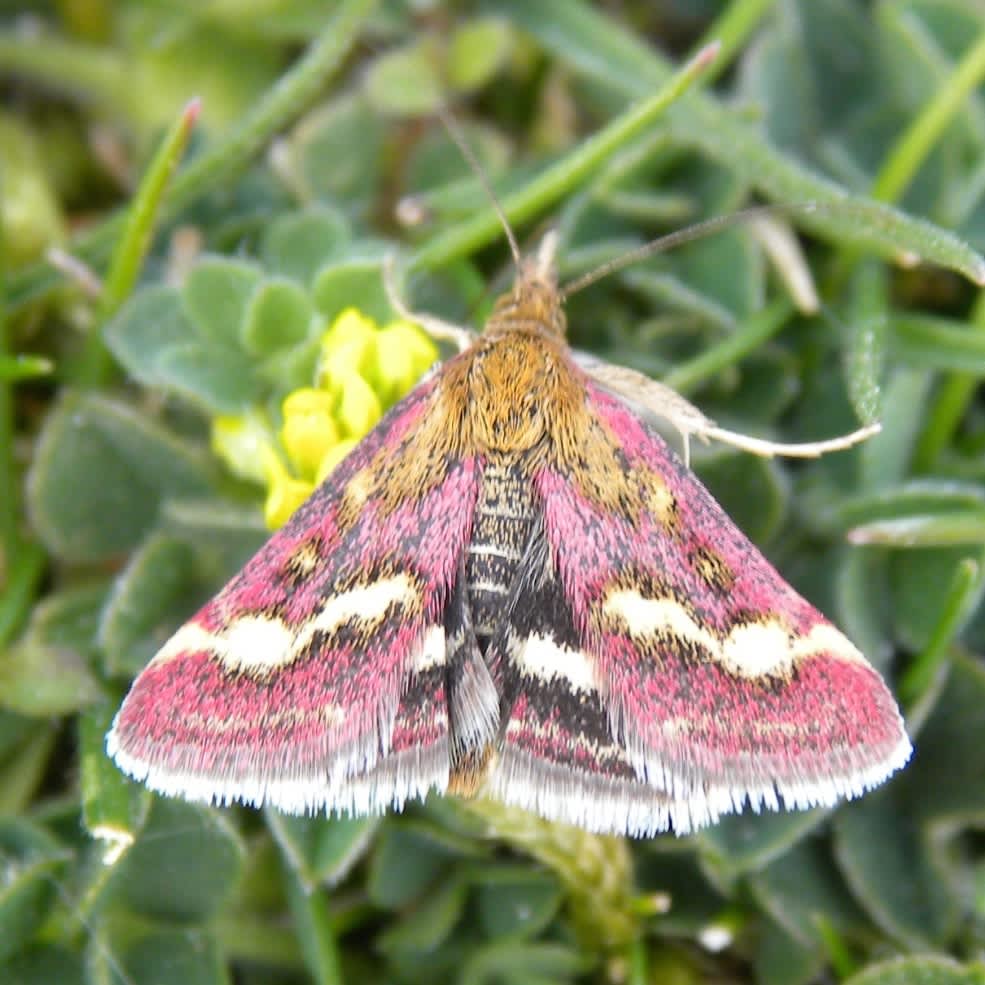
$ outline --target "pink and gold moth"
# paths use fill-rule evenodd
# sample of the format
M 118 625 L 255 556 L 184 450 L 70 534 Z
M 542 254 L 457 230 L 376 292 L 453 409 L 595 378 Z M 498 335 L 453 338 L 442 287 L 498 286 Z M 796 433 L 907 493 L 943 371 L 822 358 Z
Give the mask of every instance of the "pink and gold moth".
M 398 403 L 242 570 L 170 639 L 136 680 L 107 738 L 108 751 L 126 773 L 163 793 L 206 802 L 268 804 L 287 812 L 378 812 L 432 792 L 487 796 L 593 831 L 645 836 L 668 830 L 683 834 L 743 809 L 808 808 L 859 795 L 904 765 L 912 751 L 891 691 L 852 643 L 789 586 L 739 530 L 649 423 L 653 412 L 669 419 L 684 435 L 727 436 L 671 391 L 630 370 L 577 359 L 565 342 L 565 318 L 549 245 L 520 265 L 514 289 L 499 299 L 483 333 Z

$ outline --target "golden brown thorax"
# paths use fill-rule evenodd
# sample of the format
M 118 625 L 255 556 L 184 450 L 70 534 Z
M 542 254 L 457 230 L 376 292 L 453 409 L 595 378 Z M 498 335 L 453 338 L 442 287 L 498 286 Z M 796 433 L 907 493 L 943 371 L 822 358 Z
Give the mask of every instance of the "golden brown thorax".
M 499 298 L 482 334 L 473 346 L 445 364 L 435 384 L 431 407 L 405 442 L 405 453 L 376 462 L 369 472 L 376 478 L 373 491 L 385 510 L 422 495 L 444 479 L 450 460 L 507 453 L 522 458 L 529 470 L 545 464 L 563 470 L 590 501 L 637 516 L 647 494 L 636 475 L 628 474 L 617 452 L 618 445 L 586 403 L 586 376 L 573 360 L 565 340 L 566 322 L 550 259 L 542 256 L 523 263 L 513 289 Z

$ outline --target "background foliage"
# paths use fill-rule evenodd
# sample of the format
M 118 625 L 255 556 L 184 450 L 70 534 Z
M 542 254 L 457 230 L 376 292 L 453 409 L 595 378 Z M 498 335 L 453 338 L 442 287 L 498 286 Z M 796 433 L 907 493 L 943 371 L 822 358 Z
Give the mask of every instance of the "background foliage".
M 985 14 L 975 0 L 750 0 L 654 3 L 247 0 L 41 1 L 0 4 L 0 201 L 4 314 L 0 338 L 0 975 L 3 983 L 238 983 L 343 982 L 556 983 L 577 981 L 807 983 L 985 983 L 985 605 L 985 414 L 978 387 L 985 373 L 985 265 L 973 250 L 985 247 Z M 102 738 L 129 680 L 173 629 L 262 541 L 258 487 L 230 476 L 207 450 L 210 418 L 276 404 L 311 372 L 312 341 L 347 304 L 386 319 L 379 259 L 399 243 L 406 294 L 419 309 L 475 324 L 510 274 L 503 241 L 481 188 L 434 115 L 450 103 L 528 245 L 551 223 L 560 230 L 565 278 L 664 231 L 759 200 L 827 203 L 734 228 L 616 274 L 574 298 L 569 311 L 574 344 L 666 379 L 729 428 L 791 440 L 826 436 L 878 417 L 885 432 L 858 450 L 804 466 L 767 462 L 721 449 L 696 449 L 694 468 L 738 522 L 804 592 L 846 630 L 897 687 L 918 752 L 910 767 L 883 789 L 837 811 L 733 819 L 699 835 L 632 843 L 586 837 L 497 809 L 436 800 L 383 819 L 300 819 L 240 809 L 208 810 L 158 798 L 125 782 L 103 754 Z M 638 132 L 626 125 L 634 101 L 655 94 L 687 53 L 714 36 L 724 51 L 700 84 Z M 798 228 L 806 261 L 774 244 L 785 226 Z M 793 286 L 808 271 L 821 301 Z

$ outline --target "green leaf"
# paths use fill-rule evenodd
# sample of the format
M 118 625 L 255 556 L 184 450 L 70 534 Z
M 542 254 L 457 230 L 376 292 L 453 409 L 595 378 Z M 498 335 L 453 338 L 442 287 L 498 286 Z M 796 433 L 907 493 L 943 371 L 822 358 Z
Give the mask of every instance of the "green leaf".
M 824 963 L 822 952 L 816 943 L 806 944 L 791 934 L 779 924 L 768 918 L 763 921 L 758 935 L 754 964 L 756 979 L 759 985 L 804 985 L 817 980 Z
M 88 665 L 95 654 L 95 635 L 106 593 L 105 583 L 98 583 L 52 593 L 34 607 L 25 633 L 16 644 L 0 652 L 0 706 L 25 715 L 52 716 L 69 714 L 99 700 L 103 689 Z
M 375 111 L 394 116 L 411 116 L 433 114 L 440 108 L 444 97 L 441 78 L 442 54 L 438 42 L 433 38 L 425 38 L 410 45 L 385 53 L 374 60 L 366 73 L 364 82 L 366 95 Z
M 136 922 L 121 920 L 112 922 L 107 930 L 91 938 L 87 963 L 91 981 L 103 985 L 131 985 L 135 983 L 159 985 L 232 985 L 222 952 L 215 936 L 196 928 L 181 929 L 158 926 L 140 926 Z
M 297 162 L 298 180 L 313 198 L 355 210 L 367 207 L 378 187 L 384 153 L 384 140 L 388 127 L 387 121 L 373 109 L 364 94 L 344 96 L 332 101 L 304 120 L 295 133 L 292 144 L 293 154 Z
M 529 938 L 541 932 L 554 918 L 563 900 L 562 890 L 556 878 L 549 873 L 523 866 L 509 866 L 498 863 L 473 870 L 471 880 L 475 886 L 475 896 L 479 922 L 488 937 L 499 940 L 505 937 Z
M 191 270 L 181 290 L 183 310 L 204 342 L 221 349 L 235 349 L 243 333 L 242 327 L 254 293 L 262 283 L 262 272 L 254 265 L 243 261 L 217 257 L 208 257 L 198 262 Z
M 842 932 L 853 931 L 865 926 L 864 916 L 833 868 L 826 845 L 818 840 L 804 839 L 760 872 L 753 875 L 750 880 L 752 891 L 773 920 L 803 945 L 819 947 L 823 942 L 822 928 L 829 927 Z
M 507 62 L 516 41 L 514 33 L 507 22 L 492 17 L 469 20 L 454 30 L 448 44 L 445 71 L 448 83 L 452 89 L 462 93 L 477 90 L 488 84 Z
M 68 859 L 68 853 L 49 835 L 42 829 L 18 818 L 0 818 L 0 952 L 0 962 L 27 946 L 44 921 L 55 897 L 57 879 Z
M 400 824 L 385 824 L 371 854 L 367 888 L 370 899 L 378 906 L 395 909 L 409 904 L 446 873 L 452 860 L 459 857 L 466 842 L 443 835 L 426 824 L 405 822 Z
M 885 551 L 843 549 L 833 567 L 834 609 L 832 613 L 835 622 L 858 647 L 877 670 L 885 671 L 894 651 L 889 592 L 889 558 Z
M 342 261 L 329 263 L 320 268 L 313 282 L 312 297 L 319 312 L 328 324 L 346 308 L 356 307 L 364 314 L 382 324 L 390 318 L 391 310 L 384 287 L 380 260 L 355 258 Z
M 192 924 L 210 919 L 228 899 L 242 871 L 245 851 L 243 844 L 223 815 L 215 811 L 180 801 L 156 798 L 146 821 L 131 848 L 116 864 L 102 896 L 102 904 L 161 920 Z
M 883 265 L 871 261 L 860 263 L 854 274 L 852 302 L 848 317 L 849 343 L 845 363 L 847 391 L 854 410 L 860 420 L 867 423 L 878 419 L 881 408 L 881 387 L 887 353 L 888 319 L 888 287 L 886 271 Z
M 838 241 L 855 242 L 894 257 L 905 251 L 959 271 L 977 283 L 985 279 L 985 260 L 950 232 L 861 197 L 848 197 L 842 188 L 804 167 L 800 162 L 763 140 L 758 129 L 705 93 L 690 92 L 668 111 L 666 122 L 670 134 L 683 145 L 700 149 L 775 202 L 821 202 L 822 208 L 804 220 L 804 225 Z M 575 71 L 624 99 L 642 98 L 667 81 L 673 69 L 655 48 L 615 23 L 600 10 L 574 0 L 543 0 L 535 5 L 523 0 L 501 0 L 496 10 L 538 38 L 546 49 Z
M 252 354 L 265 355 L 295 346 L 305 341 L 312 333 L 313 307 L 307 295 L 294 281 L 284 279 L 271 279 L 264 282 L 254 293 L 249 303 L 241 328 L 243 346 Z
M 189 101 L 173 123 L 141 179 L 128 209 L 123 230 L 114 250 L 100 302 L 100 315 L 103 320 L 116 311 L 125 298 L 132 292 L 151 242 L 154 229 L 173 172 L 184 153 L 201 108 L 200 100 L 196 98 Z M 91 337 L 98 340 L 98 333 Z
M 426 955 L 434 952 L 445 943 L 452 931 L 463 915 L 468 897 L 468 885 L 462 873 L 454 871 L 435 887 L 393 926 L 379 937 L 379 946 L 390 955 Z
M 125 304 L 116 317 L 106 328 L 106 344 L 131 375 L 145 385 L 166 388 L 191 400 L 214 412 L 233 412 L 245 410 L 261 391 L 254 367 L 245 352 L 238 348 L 239 323 L 228 328 L 233 335 L 219 344 L 206 338 L 184 308 L 181 293 L 174 287 L 153 286 L 138 292 Z
M 515 985 L 564 981 L 587 970 L 589 961 L 575 950 L 558 944 L 544 943 L 519 944 L 509 940 L 497 942 L 471 952 L 458 980 L 461 985 L 493 985 L 498 982 L 507 985 Z
M 713 453 L 695 456 L 694 467 L 702 482 L 732 519 L 754 543 L 768 542 L 777 532 L 786 515 L 789 492 L 789 488 L 779 467 L 773 462 L 738 453 L 731 449 L 716 449 Z
M 202 577 L 195 550 L 187 543 L 162 533 L 154 533 L 135 551 L 117 581 L 108 602 L 99 636 L 105 651 L 105 668 L 109 674 L 133 676 L 141 670 L 180 625 L 191 616 L 207 597 L 209 584 Z
M 661 309 L 670 311 L 725 333 L 730 334 L 738 330 L 739 325 L 734 313 L 714 297 L 709 297 L 686 282 L 675 273 L 638 268 L 628 270 L 618 275 L 625 284 Z
M 897 553 L 891 571 L 892 606 L 895 617 L 895 629 L 897 636 L 906 647 L 913 650 L 923 650 L 934 636 L 942 615 L 950 608 L 956 567 L 967 559 L 973 560 L 980 572 L 985 572 L 985 546 L 936 548 L 911 548 Z M 965 618 L 969 617 L 985 595 L 985 578 L 979 578 L 978 582 L 967 596 L 963 608 Z
M 956 512 L 943 515 L 935 514 L 900 516 L 880 521 L 875 521 L 857 526 L 850 531 L 849 538 L 853 544 L 878 544 L 901 547 L 944 547 L 958 545 L 985 545 L 985 509 L 972 511 Z
M 892 428 L 887 428 L 866 442 L 858 452 L 861 463 L 860 487 L 871 490 L 888 487 L 903 480 L 907 475 L 925 411 L 931 380 L 928 374 L 914 370 L 898 369 L 890 375 L 883 392 L 882 413 L 886 420 L 894 422 Z
M 106 738 L 119 704 L 115 698 L 86 711 L 80 718 L 78 732 L 83 825 L 91 837 L 102 840 L 106 847 L 103 861 L 110 865 L 118 856 L 132 845 L 138 829 L 144 823 L 152 795 L 145 789 L 135 787 L 109 758 L 106 752 Z
M 756 815 L 751 813 L 725 817 L 712 827 L 695 835 L 694 840 L 698 846 L 707 869 L 720 881 L 729 882 L 741 874 L 761 869 L 780 856 L 823 821 L 828 812 L 819 810 Z
M 56 944 L 41 944 L 25 948 L 7 962 L 0 961 L 0 979 L 7 985 L 50 985 L 54 983 L 61 985 L 93 985 L 86 976 L 83 961 L 80 955 Z
M 209 487 L 210 468 L 205 457 L 151 421 L 124 405 L 93 394 L 70 393 L 59 403 L 46 420 L 28 482 L 28 503 L 36 529 L 50 550 L 63 560 L 94 562 L 110 559 L 133 548 L 155 524 L 162 501 L 170 497 L 202 495 Z
M 985 493 L 980 485 L 954 480 L 921 478 L 909 479 L 892 486 L 868 490 L 859 494 L 845 496 L 835 503 L 826 516 L 817 511 L 815 515 L 819 521 L 817 529 L 829 536 L 840 536 L 852 528 L 874 522 L 915 515 L 936 515 L 943 516 L 973 512 L 985 506 Z
M 98 700 L 102 695 L 100 684 L 78 652 L 67 648 L 39 645 L 36 641 L 26 640 L 0 654 L 0 705 L 12 711 L 31 716 L 54 716 L 70 714 Z
M 978 962 L 964 965 L 945 956 L 924 955 L 920 956 L 903 956 L 871 965 L 845 981 L 843 985 L 985 985 L 985 964 Z
M 893 354 L 897 359 L 915 367 L 967 373 L 985 377 L 985 333 L 959 321 L 926 315 L 907 313 L 894 313 L 890 315 L 891 343 Z
M 297 873 L 292 871 L 287 874 L 288 900 L 305 962 L 316 985 L 336 985 L 341 982 L 340 959 L 326 899 L 323 894 L 306 889 L 296 877 Z
M 45 357 L 27 354 L 19 354 L 14 356 L 0 355 L 0 381 L 6 384 L 23 380 L 28 380 L 50 375 L 54 367 L 50 359 Z
M 316 271 L 331 257 L 338 254 L 351 238 L 348 223 L 341 212 L 323 205 L 279 216 L 264 231 L 260 251 L 264 264 L 271 272 L 307 285 L 311 282 Z
M 765 292 L 765 268 L 761 252 L 755 246 L 746 230 L 732 229 L 687 245 L 676 251 L 673 258 L 675 268 L 683 279 L 704 298 L 716 300 L 738 320 L 744 320 L 763 307 Z M 723 279 L 722 270 L 730 270 L 731 276 Z
M 285 858 L 306 892 L 313 892 L 317 886 L 334 886 L 343 880 L 354 865 L 360 861 L 368 849 L 380 820 L 375 817 L 293 817 L 274 810 L 267 810 L 267 823 Z
M 856 897 L 876 923 L 908 948 L 917 949 L 942 945 L 953 927 L 955 907 L 930 860 L 926 843 L 914 817 L 904 806 L 902 784 L 899 779 L 887 787 L 869 794 L 857 803 L 842 808 L 834 818 L 835 850 L 840 869 Z
M 690 843 L 669 836 L 652 840 L 647 846 L 652 850 L 636 858 L 636 883 L 643 900 L 652 900 L 657 916 L 649 923 L 655 933 L 672 938 L 697 937 L 700 932 L 719 918 L 727 904 L 727 898 L 715 888 L 704 873 L 701 860 Z
M 985 818 L 985 786 L 980 781 L 985 772 L 985 719 L 982 714 L 985 703 L 985 668 L 978 656 L 955 656 L 946 684 L 916 741 L 917 751 L 913 761 L 897 781 L 909 799 L 904 813 L 916 814 L 930 824 L 937 835 L 945 836 L 970 825 L 980 826 Z
M 0 710 L 0 735 L 3 739 L 5 758 L 0 761 L 0 815 L 13 815 L 25 809 L 36 794 L 49 767 L 57 733 L 50 722 L 33 724 L 14 746 L 12 737 L 20 732 L 19 722 L 29 723 L 31 720 Z

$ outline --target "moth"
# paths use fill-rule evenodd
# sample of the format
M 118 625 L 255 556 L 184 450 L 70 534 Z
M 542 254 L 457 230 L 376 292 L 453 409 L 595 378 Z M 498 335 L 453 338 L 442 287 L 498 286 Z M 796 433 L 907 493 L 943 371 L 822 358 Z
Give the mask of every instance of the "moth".
M 268 804 L 287 812 L 378 812 L 434 792 L 467 796 L 482 794 L 591 831 L 646 836 L 669 830 L 682 835 L 741 809 L 808 808 L 859 795 L 904 765 L 912 751 L 896 703 L 882 679 L 850 641 L 790 587 L 739 530 L 651 424 L 652 415 L 664 416 L 687 437 L 730 437 L 670 390 L 634 371 L 575 357 L 568 344 L 550 237 L 538 255 L 519 263 L 515 284 L 496 304 L 484 331 L 398 403 L 242 570 L 167 642 L 136 680 L 107 737 L 108 751 L 126 773 L 163 793 L 205 802 Z M 752 450 L 783 450 L 751 440 Z

